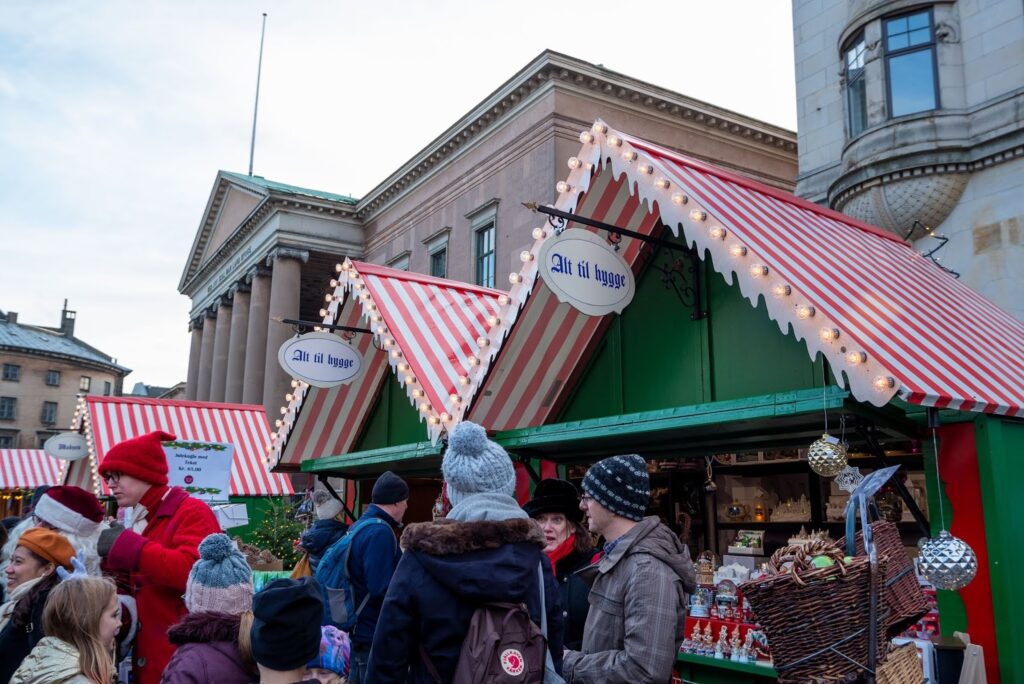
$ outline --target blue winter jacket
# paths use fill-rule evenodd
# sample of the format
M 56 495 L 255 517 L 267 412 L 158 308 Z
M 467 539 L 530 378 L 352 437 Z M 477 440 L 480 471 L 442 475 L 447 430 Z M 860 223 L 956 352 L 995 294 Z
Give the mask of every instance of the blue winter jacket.
M 309 555 L 309 561 L 314 572 L 327 549 L 344 536 L 348 528 L 348 524 L 332 519 L 326 520 L 317 520 L 308 531 L 302 535 L 300 545 Z
M 542 566 L 548 624 L 548 643 L 556 668 L 560 669 L 563 650 L 563 618 L 558 587 L 547 556 L 543 553 L 544 537 L 534 521 L 527 519 L 497 521 L 458 522 L 447 520 L 409 525 L 402 537 L 405 552 L 392 579 L 379 619 L 369 659 L 366 684 L 377 684 L 434 682 L 421 658 L 421 645 L 444 682 L 451 681 L 472 614 L 480 604 L 490 602 L 526 603 L 532 620 L 539 626 L 541 622 L 538 564 Z
M 352 541 L 349 561 L 350 581 L 353 588 L 353 603 L 358 607 L 369 592 L 369 599 L 360 614 L 350 636 L 352 647 L 362 649 L 370 649 L 379 614 L 393 574 L 401 556 L 396 533 L 399 526 L 397 522 L 376 505 L 371 504 L 359 519 L 375 517 L 385 520 L 389 525 L 369 524 L 359 530 Z

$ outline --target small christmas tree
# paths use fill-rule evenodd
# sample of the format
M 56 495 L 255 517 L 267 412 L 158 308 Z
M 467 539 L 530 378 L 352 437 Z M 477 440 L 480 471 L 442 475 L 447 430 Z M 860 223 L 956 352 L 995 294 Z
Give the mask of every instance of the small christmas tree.
M 281 499 L 270 499 L 265 517 L 257 530 L 250 535 L 251 543 L 259 548 L 269 550 L 276 557 L 282 560 L 285 567 L 291 569 L 299 559 L 300 555 L 294 547 L 294 542 L 298 540 L 304 529 L 303 524 L 293 518 L 294 507 Z

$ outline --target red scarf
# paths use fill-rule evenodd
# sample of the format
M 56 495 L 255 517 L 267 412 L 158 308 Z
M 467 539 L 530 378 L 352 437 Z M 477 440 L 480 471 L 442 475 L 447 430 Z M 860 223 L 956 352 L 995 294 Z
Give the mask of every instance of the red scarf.
M 553 572 L 557 578 L 556 563 L 571 554 L 574 548 L 575 542 L 575 534 L 572 534 L 558 546 L 550 552 L 546 552 L 550 560 Z

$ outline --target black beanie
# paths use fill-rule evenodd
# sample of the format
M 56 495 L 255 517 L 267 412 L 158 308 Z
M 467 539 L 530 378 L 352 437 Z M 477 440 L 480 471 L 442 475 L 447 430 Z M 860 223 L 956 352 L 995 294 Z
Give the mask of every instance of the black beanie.
M 390 471 L 385 471 L 376 481 L 372 489 L 371 502 L 374 504 L 394 504 L 408 499 L 410 494 L 409 486 L 404 480 Z
M 260 665 L 275 671 L 287 671 L 303 666 L 318 655 L 320 647 L 323 609 L 320 586 L 313 577 L 304 577 L 300 579 L 277 579 L 270 582 L 253 597 L 253 621 L 251 631 L 251 643 L 253 658 Z
M 650 484 L 645 460 L 638 454 L 615 456 L 599 461 L 588 470 L 582 482 L 582 489 L 600 505 L 614 514 L 635 521 L 642 521 L 650 500 Z
M 582 512 L 579 507 L 579 494 L 577 488 L 569 481 L 554 479 L 544 479 L 536 486 L 532 498 L 522 507 L 532 519 L 543 513 L 561 513 L 570 521 L 578 522 L 582 520 Z

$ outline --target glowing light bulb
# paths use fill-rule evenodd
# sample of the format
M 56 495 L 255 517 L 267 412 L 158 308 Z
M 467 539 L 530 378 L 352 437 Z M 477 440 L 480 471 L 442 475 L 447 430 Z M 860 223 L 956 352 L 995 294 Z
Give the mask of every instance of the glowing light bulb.
M 406 375 L 404 378 L 405 384 L 408 385 L 415 384 L 416 380 L 415 376 L 411 375 Z
M 477 338 L 476 342 L 479 347 L 484 348 L 490 345 L 490 341 L 485 337 L 482 336 Z
M 326 294 L 324 298 L 326 302 L 331 302 L 333 299 L 333 295 L 331 294 Z
M 376 332 L 378 335 L 382 335 L 386 334 L 387 330 L 383 325 L 376 327 Z
M 490 327 L 495 327 L 500 323 L 500 319 L 494 315 L 488 316 L 487 322 Z
M 290 403 L 291 402 L 293 401 L 294 397 L 291 393 L 285 395 L 285 400 Z
M 581 143 L 586 144 L 592 143 L 594 140 L 594 135 L 589 131 L 582 131 L 579 136 Z
M 622 143 L 622 139 L 618 136 L 614 135 L 610 135 L 607 139 L 608 144 L 612 147 L 621 147 Z
M 504 306 L 508 304 L 510 300 L 508 296 L 503 294 L 498 296 L 498 301 L 501 306 Z
M 542 228 L 538 227 L 538 228 L 533 229 L 532 233 L 534 240 L 542 240 L 547 236 L 546 231 Z
M 284 415 L 287 413 L 287 408 L 283 406 L 281 407 L 280 408 L 280 412 L 283 416 Z
M 752 276 L 757 277 L 764 277 L 768 275 L 769 269 L 765 265 L 761 264 L 755 264 L 750 267 L 750 272 Z
M 453 393 L 449 395 L 449 397 L 450 401 L 454 404 L 459 404 L 461 401 L 461 397 L 457 394 Z
M 653 168 L 650 164 L 644 163 L 638 166 L 638 171 L 643 174 L 649 174 L 653 173 Z
M 291 380 L 290 384 L 292 388 L 298 388 L 299 384 L 298 381 L 293 379 L 294 380 Z
M 351 262 L 347 261 L 340 265 L 340 269 L 339 270 L 349 271 L 352 267 L 352 266 Z
M 849 364 L 854 366 L 862 364 L 867 361 L 867 356 L 865 352 L 861 351 L 853 351 L 847 354 L 846 359 Z
M 335 265 L 335 269 L 337 273 L 341 273 L 344 270 L 346 270 L 344 265 L 339 263 Z
M 688 202 L 688 198 L 685 194 L 679 193 L 674 193 L 672 196 L 672 201 L 677 205 L 684 205 Z
M 831 342 L 840 338 L 840 331 L 835 328 L 826 327 L 821 329 L 819 332 L 820 339 L 825 342 Z
M 601 122 L 595 122 L 592 127 L 593 131 L 598 134 L 603 134 L 607 133 L 608 129 L 607 125 Z
M 519 273 L 512 272 L 509 276 L 509 282 L 514 285 L 521 283 L 523 279 Z
M 666 178 L 660 178 L 655 181 L 655 186 L 661 189 L 666 190 L 670 187 L 670 183 Z
M 337 288 L 339 285 L 339 281 L 335 279 L 331 279 L 330 282 L 330 286 L 333 288 Z
M 727 230 L 719 226 L 712 226 L 708 232 L 709 236 L 713 239 L 724 240 L 727 235 Z
M 564 181 L 559 181 L 556 185 L 556 189 L 558 193 L 563 194 L 568 192 L 571 190 L 572 186 L 568 183 Z
M 574 170 L 579 169 L 582 165 L 581 160 L 574 156 L 568 159 L 567 164 L 570 169 Z
M 527 263 L 534 260 L 534 255 L 530 251 L 526 250 L 521 252 L 520 256 L 521 262 Z
M 398 359 L 403 357 L 402 352 L 396 349 L 391 351 L 391 357 L 395 359 Z
M 372 302 L 366 302 L 364 306 L 369 311 L 375 311 L 377 308 L 376 304 Z
M 634 161 L 638 157 L 637 153 L 633 150 L 625 150 L 622 154 L 623 159 L 628 162 Z
M 468 386 L 470 383 L 468 376 L 459 376 L 459 381 L 460 385 L 464 386 Z
M 419 389 L 414 389 L 411 394 L 415 398 L 421 398 L 425 395 L 424 394 L 423 390 Z
M 329 312 L 327 311 L 329 310 L 325 309 L 322 308 L 319 310 L 319 314 L 322 318 L 327 316 Z
M 353 286 L 355 290 L 359 290 L 360 291 L 364 289 L 366 285 L 362 282 L 356 282 Z
M 731 256 L 736 257 L 741 257 L 746 256 L 747 252 L 747 247 L 740 245 L 733 245 L 729 250 Z
M 365 292 L 360 295 L 360 299 L 363 301 L 368 301 L 371 297 L 371 295 L 367 292 Z
M 479 366 L 481 362 L 479 358 L 474 355 L 470 355 L 467 359 L 468 364 L 472 367 Z
M 792 292 L 791 288 L 788 284 L 778 283 L 773 287 L 773 294 L 777 297 L 782 297 L 789 296 Z
M 873 383 L 875 388 L 879 391 L 885 391 L 895 387 L 895 379 L 890 376 L 877 376 Z
M 808 319 L 814 316 L 816 312 L 814 307 L 809 305 L 801 305 L 797 307 L 797 314 L 799 318 L 804 319 Z
M 407 372 L 411 369 L 410 368 L 409 364 L 408 364 L 404 362 L 397 364 L 396 369 L 400 372 Z
M 385 339 L 383 343 L 385 347 L 390 347 L 395 345 L 395 341 L 394 339 L 389 337 Z
M 451 420 L 451 416 L 446 412 L 444 412 L 440 414 L 440 421 L 443 422 L 448 422 Z
M 431 425 L 437 425 L 441 422 L 440 421 L 437 417 L 431 415 L 428 419 L 428 423 Z M 442 414 L 445 415 L 447 414 Z
M 428 403 L 424 402 L 419 405 L 419 410 L 424 413 L 426 413 L 430 411 L 430 407 Z
M 694 210 L 689 214 L 692 220 L 701 222 L 706 220 L 707 216 L 706 212 L 699 210 Z
M 282 427 L 283 423 L 284 422 L 280 419 L 276 419 L 275 422 L 275 427 L 280 428 Z

